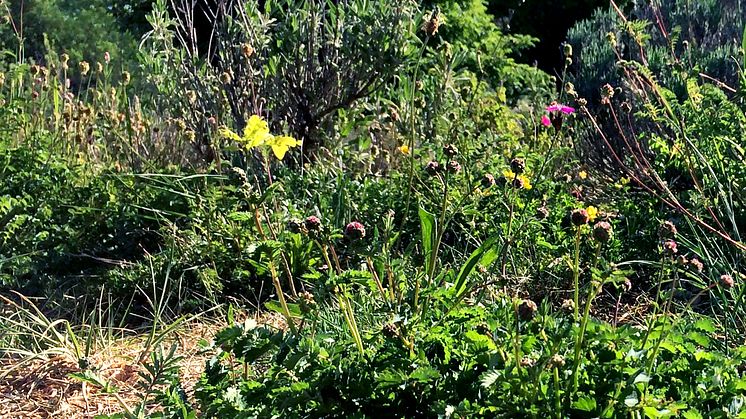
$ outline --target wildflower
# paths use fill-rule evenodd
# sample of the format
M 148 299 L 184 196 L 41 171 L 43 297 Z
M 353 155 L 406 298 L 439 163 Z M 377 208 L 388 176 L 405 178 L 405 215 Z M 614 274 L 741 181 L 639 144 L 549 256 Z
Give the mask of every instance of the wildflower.
M 524 321 L 529 321 L 533 319 L 538 309 L 536 303 L 530 300 L 523 300 L 519 305 L 517 309 L 517 313 L 519 318 Z
M 549 210 L 546 206 L 542 205 L 542 206 L 537 208 L 535 215 L 535 216 L 538 220 L 542 220 L 548 218 L 549 214 Z
M 305 229 L 311 232 L 318 232 L 322 229 L 322 225 L 321 220 L 317 217 L 312 215 L 312 216 L 307 217 L 304 221 L 304 225 Z
M 122 74 L 122 83 L 123 85 L 127 85 L 129 84 L 131 79 L 131 75 L 129 72 L 125 71 Z
M 557 132 L 561 129 L 564 116 L 574 113 L 575 109 L 571 107 L 557 103 L 558 102 L 552 102 L 546 109 L 548 116 L 546 114 L 542 119 L 542 124 L 548 127 L 553 126 Z
M 588 175 L 586 171 L 581 171 L 578 173 L 578 177 L 582 180 L 583 180 L 587 179 Z
M 598 214 L 598 209 L 594 206 L 588 206 L 586 209 L 589 219 L 590 222 L 596 221 L 595 220 Z
M 535 364 L 535 360 L 531 358 L 527 357 L 523 357 L 520 361 L 520 366 L 524 368 L 529 368 L 534 366 Z
M 734 280 L 732 276 L 727 274 L 725 274 L 720 276 L 720 284 L 725 288 L 732 288 L 734 285 Z
M 581 209 L 576 209 L 572 211 L 570 216 L 571 218 L 572 224 L 579 227 L 588 223 L 590 218 L 588 213 L 586 209 L 580 208 Z
M 658 230 L 658 234 L 661 239 L 667 239 L 675 237 L 677 233 L 677 229 L 674 223 L 670 221 L 666 221 L 661 224 Z
M 430 175 L 431 176 L 435 176 L 441 171 L 441 167 L 437 161 L 429 161 L 425 168 L 426 173 Z
M 362 223 L 354 221 L 347 224 L 344 230 L 344 234 L 346 238 L 352 241 L 364 238 L 365 236 L 365 229 Z
M 691 269 L 699 273 L 702 273 L 704 269 L 704 265 L 703 264 L 698 258 L 694 257 L 689 261 L 687 266 Z
M 486 189 L 491 187 L 495 185 L 496 183 L 494 176 L 488 173 L 484 175 L 483 176 L 481 180 L 481 185 Z
M 102 64 L 99 62 L 97 62 L 96 65 L 97 73 L 103 73 L 104 69 Z
M 663 252 L 667 255 L 671 256 L 677 253 L 678 251 L 677 247 L 677 243 L 673 240 L 669 239 L 670 240 L 666 240 L 663 244 Z
M 447 157 L 451 158 L 457 156 L 459 152 L 456 146 L 452 144 L 448 144 L 443 147 L 443 152 Z
M 447 169 L 448 173 L 453 174 L 457 174 L 461 171 L 462 167 L 461 166 L 457 161 L 453 160 L 450 160 L 448 164 Z
M 515 158 L 511 160 L 510 165 L 512 171 L 519 175 L 523 173 L 525 171 L 526 165 L 524 160 L 519 158 Z
M 405 155 L 409 155 L 410 151 L 410 149 L 408 145 L 403 145 L 399 147 L 398 148 L 398 149 L 401 153 Z
M 593 235 L 594 239 L 601 243 L 607 242 L 612 238 L 613 232 L 611 224 L 605 221 L 600 221 L 594 225 L 593 230 Z
M 570 191 L 570 195 L 577 200 L 580 201 L 583 199 L 582 194 L 582 193 L 579 188 L 574 188 Z
M 268 123 L 258 115 L 254 115 L 250 117 L 244 130 L 242 138 L 228 128 L 221 129 L 221 134 L 225 137 L 235 141 L 243 146 L 248 150 L 256 147 L 265 146 L 269 146 L 279 160 L 282 160 L 290 147 L 296 147 L 302 143 L 291 137 L 273 135 L 269 132 Z
M 63 53 L 60 58 L 61 58 L 61 62 L 63 66 L 63 69 L 67 70 L 68 68 L 68 63 L 70 58 L 68 54 L 64 53 Z
M 510 181 L 513 185 L 520 189 L 522 188 L 528 190 L 532 189 L 532 185 L 529 178 L 524 174 L 517 174 L 509 169 L 503 171 L 503 175 L 505 179 Z M 517 187 L 519 185 L 522 187 Z
M 104 55 L 104 60 L 106 64 L 109 64 L 111 60 L 111 57 L 109 52 L 107 50 Z

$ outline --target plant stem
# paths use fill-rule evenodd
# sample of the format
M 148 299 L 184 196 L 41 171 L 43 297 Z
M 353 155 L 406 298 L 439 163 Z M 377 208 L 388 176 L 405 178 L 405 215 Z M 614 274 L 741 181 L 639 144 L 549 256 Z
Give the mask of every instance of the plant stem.
M 574 295 L 574 308 L 573 306 L 574 314 L 574 320 L 576 323 L 579 319 L 579 260 L 580 248 L 581 230 L 581 226 L 578 226 L 576 233 L 574 253 L 573 275 Z

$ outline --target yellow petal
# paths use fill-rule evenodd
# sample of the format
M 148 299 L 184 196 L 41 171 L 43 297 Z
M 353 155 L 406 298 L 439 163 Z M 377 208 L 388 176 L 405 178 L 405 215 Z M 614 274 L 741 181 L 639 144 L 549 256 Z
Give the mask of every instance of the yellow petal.
M 238 142 L 242 142 L 242 138 L 238 136 L 239 135 L 234 132 L 226 127 L 222 127 L 219 131 L 222 137 Z
M 278 159 L 282 160 L 290 147 L 295 147 L 301 144 L 300 142 L 291 137 L 283 136 L 273 136 L 269 139 L 265 143 L 271 146 L 274 153 Z
M 249 119 L 245 128 L 244 127 L 243 139 L 250 147 L 254 147 L 260 145 L 266 141 L 269 134 L 269 130 L 267 122 L 264 119 L 257 115 L 252 115 Z

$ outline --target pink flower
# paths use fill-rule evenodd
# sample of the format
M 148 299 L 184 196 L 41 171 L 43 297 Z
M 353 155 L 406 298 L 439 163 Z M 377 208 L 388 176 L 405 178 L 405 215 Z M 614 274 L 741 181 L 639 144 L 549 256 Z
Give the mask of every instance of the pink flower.
M 553 103 L 545 109 L 549 112 L 561 112 L 566 115 L 571 114 L 575 112 L 575 109 L 571 107 L 555 102 L 551 102 Z
M 555 101 L 545 108 L 549 115 L 543 115 L 541 121 L 544 126 L 548 127 L 553 126 L 557 132 L 561 129 L 564 116 L 570 114 L 575 113 L 575 109 L 566 105 L 560 104 Z

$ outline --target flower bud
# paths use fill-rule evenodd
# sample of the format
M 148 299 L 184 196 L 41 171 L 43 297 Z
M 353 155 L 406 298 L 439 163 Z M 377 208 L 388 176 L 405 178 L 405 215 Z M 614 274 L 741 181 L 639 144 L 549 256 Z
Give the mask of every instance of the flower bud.
M 437 161 L 431 161 L 426 165 L 425 169 L 426 173 L 431 176 L 435 176 L 441 171 L 441 167 Z
M 447 169 L 448 173 L 453 174 L 458 174 L 461 170 L 461 166 L 457 161 L 453 160 L 450 160 L 448 164 Z
M 605 221 L 599 221 L 594 225 L 593 230 L 593 235 L 594 239 L 601 243 L 605 243 L 612 239 L 613 231 L 611 224 Z
M 511 171 L 518 175 L 524 173 L 526 166 L 525 162 L 523 159 L 519 158 L 513 158 L 510 163 Z
M 344 235 L 348 240 L 353 241 L 361 239 L 365 237 L 366 232 L 364 227 L 362 223 L 354 221 L 347 224 L 344 230 Z
M 667 255 L 672 256 L 678 252 L 677 245 L 677 243 L 673 240 L 669 239 L 664 242 L 662 248 L 663 246 L 663 253 Z
M 581 208 L 579 209 L 572 210 L 571 215 L 570 213 L 572 224 L 576 226 L 580 226 L 584 225 L 588 223 L 590 218 L 588 213 L 586 209 Z
M 521 320 L 525 321 L 529 321 L 533 319 L 538 309 L 536 303 L 531 300 L 523 300 L 519 305 L 517 309 L 518 316 Z
M 731 289 L 734 285 L 734 280 L 732 276 L 727 274 L 721 275 L 720 282 L 720 284 L 725 288 Z
M 487 189 L 495 185 L 496 183 L 494 176 L 488 173 L 484 175 L 483 176 L 481 180 L 481 184 L 483 188 Z

